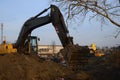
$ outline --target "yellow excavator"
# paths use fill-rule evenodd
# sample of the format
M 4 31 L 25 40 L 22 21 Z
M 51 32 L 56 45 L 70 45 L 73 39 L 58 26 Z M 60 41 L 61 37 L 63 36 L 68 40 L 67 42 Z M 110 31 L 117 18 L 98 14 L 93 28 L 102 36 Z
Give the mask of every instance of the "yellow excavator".
M 74 66 L 79 67 L 82 63 L 86 63 L 87 61 L 87 57 L 89 53 L 90 50 L 89 50 L 88 46 L 83 46 L 75 45 L 73 41 L 73 37 L 69 36 L 69 32 L 64 21 L 62 14 L 57 6 L 53 5 L 50 6 L 50 7 L 44 10 L 35 16 L 27 20 L 24 24 L 20 32 L 17 40 L 16 43 L 12 44 L 8 44 L 4 42 L 4 43 L 0 45 L 1 46 L 0 49 L 0 54 L 7 53 L 12 53 L 16 52 L 21 53 L 27 53 L 36 52 L 37 50 L 37 37 L 35 36 L 30 36 L 31 32 L 35 29 L 42 26 L 47 24 L 52 23 L 53 26 L 60 40 L 63 47 L 63 48 L 64 49 L 60 50 L 60 52 L 63 56 L 67 64 L 68 65 L 73 67 Z M 47 15 L 42 17 L 39 16 L 44 13 L 49 9 L 51 9 L 50 14 Z

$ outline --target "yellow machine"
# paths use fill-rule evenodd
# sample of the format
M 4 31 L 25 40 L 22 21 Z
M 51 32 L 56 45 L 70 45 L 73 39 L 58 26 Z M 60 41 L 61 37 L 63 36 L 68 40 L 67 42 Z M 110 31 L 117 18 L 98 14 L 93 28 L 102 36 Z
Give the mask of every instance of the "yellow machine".
M 13 53 L 17 52 L 17 49 L 15 48 L 13 48 L 13 44 L 7 44 L 5 40 L 1 45 L 0 43 L 0 54 L 6 54 Z
M 95 43 L 92 43 L 89 48 L 90 49 L 90 53 L 95 55 L 96 57 L 100 57 L 106 55 L 100 50 L 98 50 Z
M 100 50 L 96 50 L 95 56 L 100 57 L 104 56 L 105 54 Z
M 97 48 L 96 49 L 96 44 L 94 43 L 92 43 L 89 48 L 90 49 L 90 53 L 95 53 Z

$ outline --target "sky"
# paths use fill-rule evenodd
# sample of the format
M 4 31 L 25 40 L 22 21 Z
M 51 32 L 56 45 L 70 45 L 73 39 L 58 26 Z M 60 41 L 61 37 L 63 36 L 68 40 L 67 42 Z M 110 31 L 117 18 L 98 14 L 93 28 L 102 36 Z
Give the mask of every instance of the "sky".
M 5 38 L 6 38 L 7 42 L 11 42 L 12 43 L 16 41 L 18 37 L 18 36 L 23 24 L 25 23 L 25 21 L 34 16 L 46 8 L 47 8 L 50 6 L 51 2 L 50 0 L 15 0 L 0 0 L 0 23 L 3 23 L 4 27 L 4 30 L 3 30 Z M 84 45 L 91 45 L 89 44 L 94 43 L 99 47 L 101 47 L 110 46 L 108 47 L 120 45 L 120 35 L 116 38 L 113 37 L 118 33 L 116 31 L 120 28 L 118 28 L 110 23 L 109 23 L 101 28 L 101 23 L 100 25 L 99 21 L 94 20 L 90 22 L 89 23 L 88 18 L 86 18 L 84 22 L 80 23 L 74 23 L 76 22 L 70 23 L 68 24 L 68 28 L 71 36 L 73 36 L 73 39 L 75 44 Z M 55 42 L 55 44 L 61 44 L 59 39 L 51 23 L 50 24 L 43 26 L 34 30 L 33 29 L 32 35 L 38 36 L 40 39 L 39 45 L 40 44 L 44 45 L 48 44 L 49 45 Z M 60 9 L 64 17 L 64 11 Z M 49 13 L 48 11 L 47 13 Z

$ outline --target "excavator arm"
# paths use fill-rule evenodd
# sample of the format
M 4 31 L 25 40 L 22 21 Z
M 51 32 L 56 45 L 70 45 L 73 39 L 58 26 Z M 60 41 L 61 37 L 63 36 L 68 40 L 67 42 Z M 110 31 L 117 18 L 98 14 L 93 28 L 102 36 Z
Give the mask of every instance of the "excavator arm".
M 18 50 L 18 51 L 24 48 L 24 45 L 25 41 L 28 37 L 31 32 L 35 29 L 42 26 L 51 22 L 50 17 L 48 15 L 43 17 L 37 18 L 32 18 L 26 21 L 23 26 L 20 32 L 19 36 L 15 45 L 15 46 Z
M 51 20 L 54 27 L 56 31 L 63 46 L 64 47 L 65 47 L 70 44 L 73 44 L 72 37 L 69 36 L 69 32 L 65 24 L 64 19 L 62 15 L 62 14 L 58 8 L 59 7 L 53 6 L 51 9 Z
M 20 32 L 16 43 L 15 46 L 16 47 L 18 51 L 24 50 L 25 44 L 25 42 L 31 32 L 35 29 L 44 25 L 49 24 L 47 23 L 52 23 L 56 31 L 63 46 L 64 47 L 68 45 L 69 44 L 73 43 L 72 38 L 68 36 L 69 32 L 64 22 L 63 16 L 62 15 L 59 9 L 59 8 L 54 5 L 51 5 L 50 7 L 51 11 L 50 14 L 42 17 L 38 17 L 49 9 L 49 8 L 46 9 L 41 12 L 35 16 L 27 20 L 24 24 Z

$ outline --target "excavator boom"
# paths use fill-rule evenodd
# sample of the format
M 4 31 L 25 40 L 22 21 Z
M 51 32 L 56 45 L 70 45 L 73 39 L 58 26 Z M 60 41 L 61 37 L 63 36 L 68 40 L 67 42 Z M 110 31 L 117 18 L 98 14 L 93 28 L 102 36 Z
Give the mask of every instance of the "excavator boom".
M 32 18 L 26 21 L 21 30 L 19 34 L 19 36 L 15 45 L 15 47 L 19 50 L 23 49 L 24 47 L 25 40 L 27 39 L 29 35 L 32 31 L 33 30 L 39 27 L 49 23 L 51 22 L 50 17 L 48 15 L 43 17 L 37 18 Z
M 19 51 L 24 50 L 24 45 L 26 40 L 31 32 L 35 29 L 44 25 L 49 24 L 47 23 L 52 23 L 56 31 L 63 46 L 64 47 L 68 45 L 69 44 L 73 43 L 72 38 L 66 35 L 70 34 L 69 33 L 69 32 L 64 22 L 63 16 L 62 15 L 59 9 L 59 8 L 54 5 L 51 5 L 51 10 L 50 14 L 43 17 L 38 17 L 49 9 L 49 8 L 46 9 L 41 12 L 34 17 L 31 18 L 26 21 L 23 26 L 20 32 L 16 43 L 15 46 L 18 50 Z

